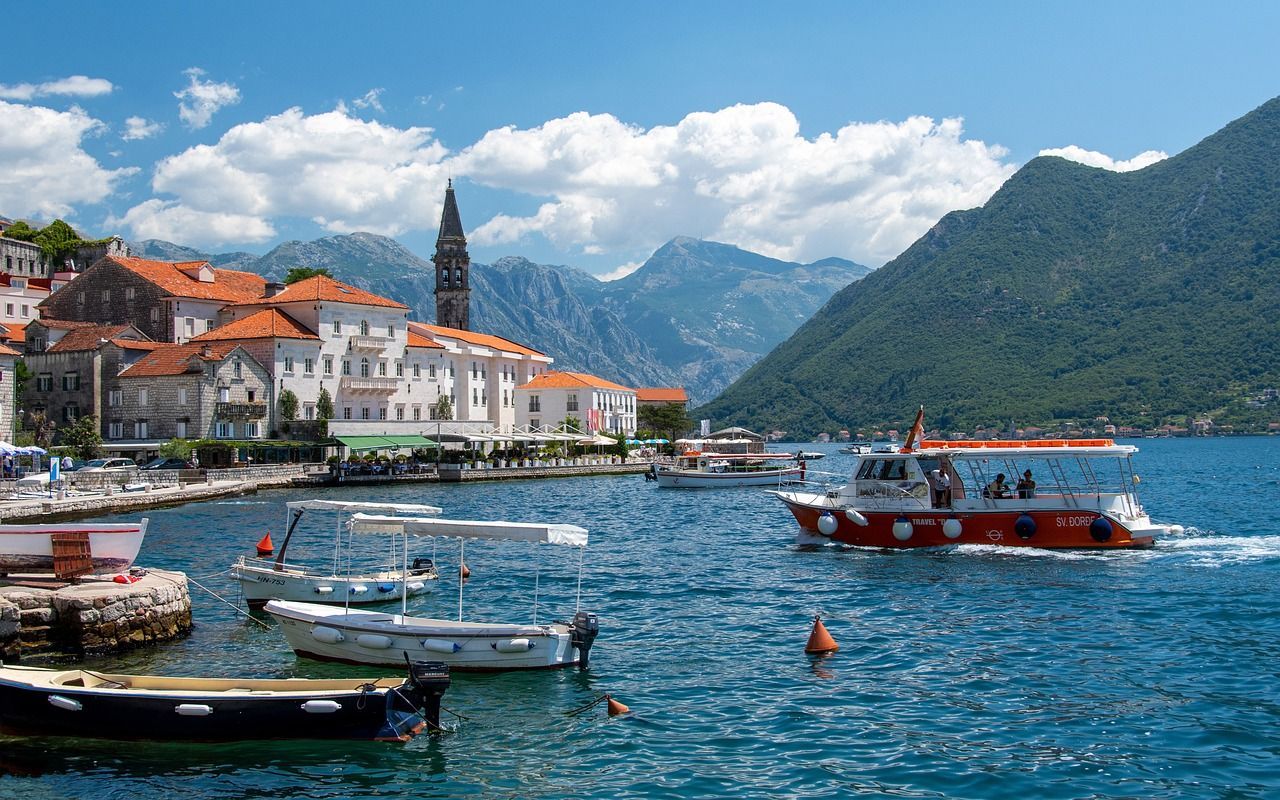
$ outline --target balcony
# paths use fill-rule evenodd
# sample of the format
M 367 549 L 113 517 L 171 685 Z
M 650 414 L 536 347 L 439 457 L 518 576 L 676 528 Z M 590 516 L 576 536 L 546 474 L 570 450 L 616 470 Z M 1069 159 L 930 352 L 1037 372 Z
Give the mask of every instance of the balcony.
M 385 337 L 362 335 L 356 335 L 349 338 L 350 349 L 354 350 L 380 352 L 384 350 L 391 344 L 392 340 Z
M 402 379 L 387 377 L 366 377 L 342 376 L 339 382 L 340 391 L 354 393 L 385 394 L 393 394 L 398 391 Z
M 260 419 L 267 416 L 267 406 L 265 402 L 216 402 L 215 407 L 215 413 L 218 418 L 225 419 Z

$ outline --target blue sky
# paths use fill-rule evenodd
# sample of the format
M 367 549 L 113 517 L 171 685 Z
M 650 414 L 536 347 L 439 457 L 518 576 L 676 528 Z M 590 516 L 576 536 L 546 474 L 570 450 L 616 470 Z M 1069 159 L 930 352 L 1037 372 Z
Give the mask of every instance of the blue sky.
M 573 4 L 296 3 L 51 3 L 31 12 L 32 22 L 58 20 L 59 42 L 11 31 L 0 57 L 0 214 L 41 219 L 62 216 L 89 233 L 165 239 L 217 252 L 238 249 L 261 253 L 283 240 L 367 230 L 394 236 L 424 258 L 432 252 L 444 181 L 453 176 L 476 262 L 511 254 L 608 273 L 632 268 L 673 235 L 712 238 L 802 262 L 837 255 L 877 266 L 897 254 L 948 210 L 979 205 L 1019 166 L 1046 150 L 1105 168 L 1137 168 L 1186 148 L 1277 94 L 1279 3 L 1091 3 L 1065 7 L 1039 3 Z

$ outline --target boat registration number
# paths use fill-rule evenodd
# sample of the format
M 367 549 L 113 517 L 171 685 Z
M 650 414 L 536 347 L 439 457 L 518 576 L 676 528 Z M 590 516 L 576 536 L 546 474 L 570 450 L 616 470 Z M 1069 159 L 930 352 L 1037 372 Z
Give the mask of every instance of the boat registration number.
M 265 583 L 282 586 L 286 584 L 282 579 L 263 576 L 258 576 L 257 581 L 261 583 Z

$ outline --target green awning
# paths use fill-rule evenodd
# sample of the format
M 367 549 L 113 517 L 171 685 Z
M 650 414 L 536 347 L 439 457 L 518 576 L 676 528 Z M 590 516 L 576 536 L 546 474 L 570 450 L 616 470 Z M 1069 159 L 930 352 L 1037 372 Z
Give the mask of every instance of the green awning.
M 340 435 L 335 437 L 353 452 L 361 452 L 400 449 L 411 449 L 428 447 L 436 445 L 433 441 L 418 435 L 353 436 L 349 435 Z

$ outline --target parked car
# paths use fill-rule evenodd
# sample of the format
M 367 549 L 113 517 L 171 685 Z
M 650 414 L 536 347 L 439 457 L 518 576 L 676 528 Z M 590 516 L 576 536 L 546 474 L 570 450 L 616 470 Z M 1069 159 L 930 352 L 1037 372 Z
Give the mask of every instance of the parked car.
M 187 462 L 183 459 L 176 457 L 157 457 L 138 468 L 141 470 L 177 470 L 187 468 Z
M 106 458 L 104 459 L 96 459 L 86 462 L 79 472 L 86 473 L 110 471 L 115 472 L 136 470 L 137 466 L 133 460 L 126 458 Z
M 60 466 L 60 472 L 65 473 L 78 471 L 86 465 L 86 461 L 79 459 L 73 459 L 70 466 Z

